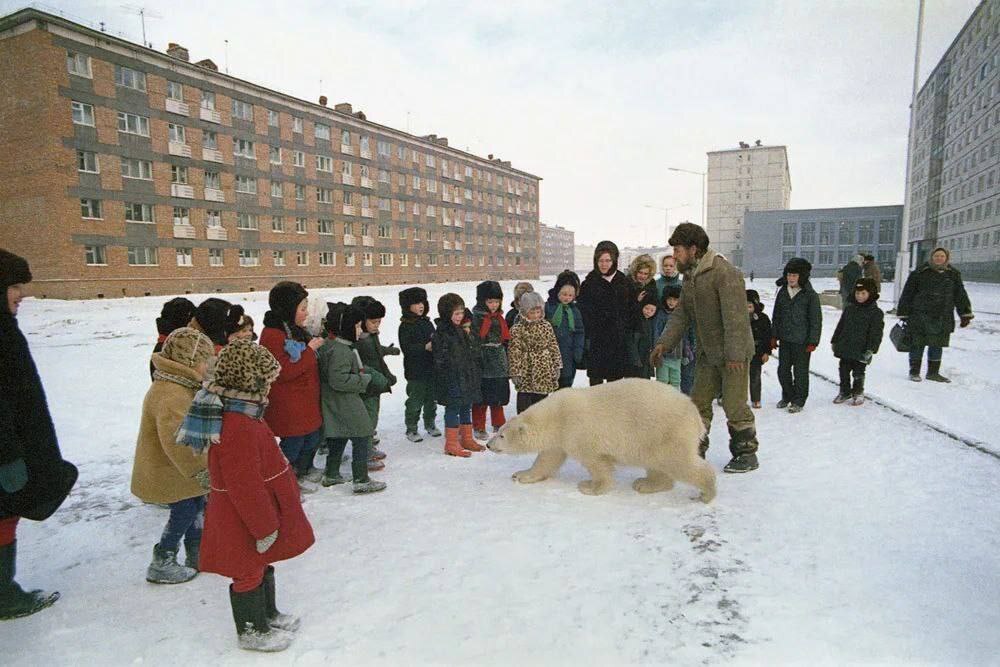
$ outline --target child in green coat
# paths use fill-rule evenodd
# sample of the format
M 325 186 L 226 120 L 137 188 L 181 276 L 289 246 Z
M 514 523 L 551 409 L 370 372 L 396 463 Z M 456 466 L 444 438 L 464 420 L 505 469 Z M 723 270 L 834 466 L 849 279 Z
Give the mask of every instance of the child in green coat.
M 365 406 L 370 415 L 375 433 L 372 440 L 371 460 L 380 461 L 386 457 L 385 453 L 378 449 L 379 439 L 377 433 L 378 420 L 380 411 L 380 397 L 382 393 L 391 393 L 391 387 L 396 384 L 397 378 L 390 372 L 384 359 L 384 355 L 400 355 L 400 349 L 392 345 L 383 347 L 379 340 L 380 326 L 386 312 L 384 304 L 369 296 L 362 296 L 352 299 L 352 305 L 360 309 L 364 317 L 361 333 L 356 344 L 362 363 L 366 368 L 379 372 L 389 381 L 384 388 L 370 390 L 364 397 Z

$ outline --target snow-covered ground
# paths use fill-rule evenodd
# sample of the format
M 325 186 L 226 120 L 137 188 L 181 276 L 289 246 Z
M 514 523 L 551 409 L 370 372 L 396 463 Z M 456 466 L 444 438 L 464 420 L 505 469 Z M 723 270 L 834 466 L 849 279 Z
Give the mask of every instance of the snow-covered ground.
M 531 460 L 483 453 L 465 461 L 443 456 L 440 438 L 413 445 L 402 438 L 402 385 L 384 401 L 380 429 L 388 455 L 385 493 L 355 498 L 343 487 L 322 490 L 305 501 L 318 541 L 304 556 L 277 566 L 279 606 L 305 617 L 297 642 L 279 658 L 237 650 L 224 579 L 207 574 L 176 588 L 146 584 L 144 570 L 165 518 L 164 510 L 138 502 L 129 492 L 131 461 L 161 297 L 99 301 L 24 301 L 20 318 L 43 377 L 65 455 L 80 466 L 80 483 L 59 513 L 43 524 L 23 522 L 19 534 L 21 584 L 59 588 L 64 597 L 52 608 L 29 618 L 0 624 L 3 664 L 520 664 L 527 665 L 865 663 L 997 664 L 1000 653 L 1000 524 L 996 521 L 1000 460 L 927 426 L 933 424 L 999 453 L 1000 316 L 980 314 L 945 353 L 944 368 L 953 385 L 907 382 L 905 358 L 885 343 L 869 373 L 869 394 L 900 412 L 870 402 L 861 407 L 833 406 L 834 385 L 815 377 L 807 410 L 795 416 L 772 407 L 779 396 L 774 361 L 765 367 L 765 408 L 757 413 L 762 468 L 744 477 L 720 474 L 728 455 L 722 414 L 715 421 L 709 460 L 720 470 L 718 498 L 706 507 L 687 486 L 647 497 L 628 487 L 640 470 L 619 469 L 617 489 L 603 497 L 586 497 L 575 489 L 587 473 L 573 461 L 547 483 L 520 487 L 509 476 Z M 816 372 L 835 378 L 837 366 L 827 342 L 840 312 L 824 308 L 824 344 L 813 358 Z M 369 288 L 389 308 L 382 342 L 395 341 L 399 287 Z M 1000 286 L 969 285 L 974 307 L 1000 313 Z M 234 295 L 260 323 L 266 307 L 266 294 Z M 474 284 L 431 285 L 432 305 L 447 290 L 472 300 Z M 316 291 L 332 300 L 346 300 L 358 289 Z M 770 305 L 774 280 L 757 279 L 756 285 Z M 388 359 L 402 378 L 400 357 Z

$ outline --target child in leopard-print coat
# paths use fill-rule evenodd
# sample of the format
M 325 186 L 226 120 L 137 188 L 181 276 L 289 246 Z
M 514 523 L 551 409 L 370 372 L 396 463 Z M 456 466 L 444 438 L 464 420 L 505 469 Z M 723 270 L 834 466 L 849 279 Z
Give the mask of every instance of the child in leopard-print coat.
M 519 414 L 558 389 L 558 382 L 562 366 L 562 357 L 552 325 L 544 317 L 544 300 L 540 294 L 529 292 L 522 296 L 519 303 L 520 318 L 512 329 L 508 350 L 510 373 L 517 391 L 516 407 Z

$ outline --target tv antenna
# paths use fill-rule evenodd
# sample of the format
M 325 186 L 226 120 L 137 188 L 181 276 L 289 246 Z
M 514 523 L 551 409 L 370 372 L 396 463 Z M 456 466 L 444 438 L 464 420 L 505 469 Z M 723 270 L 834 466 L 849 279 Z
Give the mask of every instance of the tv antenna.
M 146 38 L 146 29 L 145 22 L 146 18 L 154 19 L 163 18 L 161 15 L 142 6 L 132 5 L 121 5 L 121 8 L 127 12 L 140 17 L 142 32 L 143 45 L 149 47 L 150 45 Z

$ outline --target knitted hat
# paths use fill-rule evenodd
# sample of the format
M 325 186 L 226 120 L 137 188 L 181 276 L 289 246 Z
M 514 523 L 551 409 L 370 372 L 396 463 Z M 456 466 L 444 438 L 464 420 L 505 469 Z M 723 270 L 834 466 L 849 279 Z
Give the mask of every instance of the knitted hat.
M 340 310 L 339 322 L 339 326 L 336 333 L 338 337 L 353 342 L 357 342 L 357 336 L 356 325 L 363 322 L 366 318 L 364 312 L 359 308 L 355 306 L 345 304 L 344 308 Z
M 268 303 L 271 311 L 277 315 L 285 324 L 294 325 L 296 312 L 300 303 L 308 297 L 308 292 L 301 284 L 290 281 L 282 281 L 273 286 L 269 293 Z
M 418 287 L 410 287 L 399 292 L 399 302 L 404 315 L 407 315 L 411 306 L 418 303 L 424 303 L 424 316 L 429 315 L 429 306 L 427 293 L 425 289 Z
M 878 300 L 879 296 L 878 286 L 875 280 L 871 278 L 866 278 L 862 277 L 856 281 L 853 287 L 853 292 L 857 292 L 859 290 L 866 290 L 869 294 L 868 302 L 874 302 Z
M 243 306 L 233 305 L 226 301 L 218 298 L 209 298 L 202 302 L 194 311 L 194 319 L 209 338 L 217 345 L 227 345 L 229 335 L 238 329 L 240 319 L 244 313 Z
M 386 311 L 384 305 L 373 297 L 369 296 L 359 296 L 352 300 L 351 305 L 361 310 L 365 319 L 379 319 L 385 317 Z
M 182 297 L 177 297 L 166 302 L 162 307 L 160 316 L 156 320 L 157 331 L 161 335 L 167 335 L 179 328 L 188 326 L 195 313 L 195 305 L 189 300 Z
M 180 327 L 169 334 L 164 343 L 160 353 L 164 358 L 174 361 L 190 368 L 194 368 L 203 362 L 207 361 L 214 353 L 214 344 L 206 335 L 190 327 Z
M 476 305 L 485 309 L 485 301 L 489 299 L 497 299 L 502 301 L 503 297 L 502 288 L 498 282 L 489 280 L 479 283 L 476 288 Z
M 446 322 L 450 322 L 452 314 L 456 309 L 465 309 L 465 302 L 458 294 L 452 293 L 445 293 L 439 300 L 437 305 L 440 318 Z
M 519 306 L 518 306 L 520 313 L 526 313 L 534 308 L 540 308 L 544 306 L 544 300 L 542 296 L 533 291 L 523 294 L 519 300 Z
M 607 275 L 611 275 L 617 270 L 618 266 L 619 250 L 616 244 L 609 240 L 604 240 L 597 244 L 594 252 L 593 261 L 594 270 L 599 272 L 598 265 L 598 260 L 600 256 L 606 253 L 610 254 L 612 261 L 612 265 Z
M 223 394 L 232 397 L 243 397 L 249 400 L 263 401 L 267 396 L 271 385 L 281 372 L 280 364 L 266 348 L 247 340 L 237 340 L 223 348 L 215 365 L 213 384 L 225 390 Z

